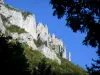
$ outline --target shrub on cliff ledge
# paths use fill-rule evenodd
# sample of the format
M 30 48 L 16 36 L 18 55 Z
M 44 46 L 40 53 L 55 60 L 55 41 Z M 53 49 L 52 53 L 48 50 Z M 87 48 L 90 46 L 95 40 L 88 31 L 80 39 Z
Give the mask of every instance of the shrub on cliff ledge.
M 19 10 L 12 7 L 7 4 L 4 4 L 5 7 L 11 10 L 15 10 L 15 11 L 19 12 Z
M 21 12 L 24 20 L 26 19 L 28 15 L 32 15 L 32 13 L 24 11 L 25 12 Z
M 7 19 L 4 15 L 0 14 L 1 18 L 3 22 L 3 25 L 6 25 L 6 23 L 10 23 L 8 19 L 8 17 Z
M 14 25 L 10 25 L 12 26 L 5 26 L 8 31 L 11 32 L 17 32 L 18 34 L 25 33 L 27 32 L 24 30 L 24 29 Z
M 32 13 L 24 11 L 21 11 L 8 5 L 9 4 L 4 4 L 4 6 L 10 10 L 15 10 L 13 11 L 21 12 L 24 19 L 25 20 L 28 15 L 32 15 Z
M 43 43 L 39 37 L 36 41 L 35 39 L 34 42 L 38 48 L 39 47 L 43 44 Z

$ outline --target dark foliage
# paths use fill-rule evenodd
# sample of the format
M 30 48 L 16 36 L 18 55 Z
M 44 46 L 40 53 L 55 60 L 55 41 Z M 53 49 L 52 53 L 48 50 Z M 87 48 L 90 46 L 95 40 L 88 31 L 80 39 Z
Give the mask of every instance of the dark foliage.
M 23 33 L 27 33 L 24 29 L 19 27 L 15 25 L 10 25 L 12 26 L 5 26 L 5 27 L 7 30 L 8 31 L 13 33 L 16 32 L 19 34 Z
M 46 64 L 46 62 L 44 58 L 34 69 L 33 75 L 51 75 L 52 70 L 51 72 L 51 66 Z
M 86 75 L 88 74 L 84 71 L 83 73 L 81 70 L 80 68 L 80 71 L 77 67 L 75 70 L 76 71 L 71 72 L 72 71 L 67 72 L 63 72 L 57 71 L 52 67 L 55 67 L 49 64 L 48 65 L 46 59 L 44 59 L 37 65 L 36 66 L 34 69 L 34 71 L 32 75 Z M 70 68 L 69 67 L 69 69 L 70 69 Z M 76 69 L 77 69 L 78 70 L 76 70 Z M 67 71 L 68 71 L 68 70 L 67 69 Z
M 100 75 L 100 50 L 97 51 L 98 57 L 98 59 L 97 60 L 91 59 L 96 63 L 92 64 L 92 67 L 89 67 L 86 65 L 88 71 L 90 75 Z
M 75 32 L 79 30 L 79 31 L 84 32 L 86 31 L 87 33 L 87 35 L 84 41 L 84 44 L 87 44 L 85 45 L 89 44 L 94 47 L 98 46 L 99 42 L 100 44 L 100 39 L 98 38 L 100 38 L 99 34 L 100 30 L 100 8 L 99 4 L 100 6 L 100 1 L 98 0 L 51 0 L 51 4 L 53 5 L 53 9 L 55 9 L 53 15 L 57 15 L 59 19 L 63 17 L 64 15 L 66 16 L 66 20 L 67 24 L 66 25 L 70 27 Z M 91 2 L 92 2 L 94 6 L 92 6 Z M 97 20 L 98 20 L 98 22 L 94 21 Z M 94 16 L 95 15 L 97 16 Z
M 18 40 L 13 40 L 12 37 L 7 36 L 0 33 L 0 75 L 67 75 L 65 74 L 72 75 L 74 74 L 79 75 L 87 75 L 86 71 L 79 67 L 73 64 L 65 59 L 61 59 L 61 63 L 62 62 L 60 66 L 57 62 L 50 59 L 45 58 L 43 54 L 40 52 L 36 50 L 33 50 L 25 44 L 24 43 L 22 44 L 17 41 Z
M 28 70 L 28 66 L 29 66 L 27 63 L 27 59 L 25 57 L 23 53 L 23 48 L 22 48 L 20 43 L 18 42 L 9 42 L 11 41 L 11 37 L 6 36 L 2 34 L 0 34 L 0 75 L 29 75 L 30 74 Z
M 73 31 L 74 32 L 75 32 L 79 31 L 83 33 L 86 32 L 87 34 L 83 42 L 83 44 L 92 46 L 93 47 L 98 47 L 97 53 L 99 58 L 98 60 L 95 60 L 96 64 L 93 64 L 91 69 L 88 66 L 88 70 L 90 70 L 93 72 L 88 71 L 90 72 L 88 73 L 94 74 L 94 72 L 99 73 L 100 73 L 100 62 L 98 64 L 98 61 L 100 61 L 100 34 L 99 35 L 100 31 L 100 0 L 51 0 L 50 2 L 53 6 L 54 11 L 53 15 L 56 16 L 58 16 L 58 19 L 61 19 L 64 15 L 66 18 L 66 26 L 70 27 Z
M 39 47 L 43 44 L 43 43 L 39 37 L 36 41 L 35 39 L 34 42 L 38 48 Z

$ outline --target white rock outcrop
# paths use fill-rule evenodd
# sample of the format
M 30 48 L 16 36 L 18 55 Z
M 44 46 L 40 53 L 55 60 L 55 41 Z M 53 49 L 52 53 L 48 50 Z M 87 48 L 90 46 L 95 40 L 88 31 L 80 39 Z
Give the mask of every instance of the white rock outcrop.
M 31 14 L 29 14 L 26 12 L 19 11 L 19 10 L 9 6 L 9 9 L 5 4 L 1 4 L 0 13 L 0 31 L 4 33 L 7 31 L 7 30 L 6 26 L 10 26 L 9 27 L 13 25 L 17 26 L 24 29 L 26 31 L 25 33 L 21 33 L 19 34 L 16 32 L 11 32 L 8 34 L 14 38 L 12 39 L 19 39 L 20 42 L 25 42 L 31 47 L 32 47 L 33 50 L 38 50 L 42 52 L 46 57 L 51 59 L 53 60 L 57 60 L 59 64 L 61 64 L 61 60 L 57 57 L 57 54 L 59 54 L 64 58 L 66 58 L 66 49 L 64 44 L 62 40 L 57 38 L 55 35 L 55 34 L 50 35 L 49 31 L 48 33 L 48 28 L 47 26 L 42 24 L 43 23 L 40 23 L 36 25 L 35 16 Z M 40 39 L 42 42 L 42 46 L 41 44 L 38 48 L 37 45 L 34 40 L 38 41 L 36 40 Z M 25 15 L 22 14 L 24 13 Z
M 0 32 L 5 33 L 6 28 L 4 27 L 1 16 L 0 14 Z
M 10 24 L 19 26 L 19 27 L 23 28 L 32 35 L 34 39 L 37 39 L 36 29 L 36 25 L 35 16 L 33 15 L 28 15 L 25 20 L 24 17 L 25 16 L 23 16 L 21 11 L 17 11 L 17 10 L 18 9 L 14 10 L 13 9 L 12 7 L 8 6 L 11 8 L 12 8 L 12 10 L 10 9 L 9 9 L 3 5 L 2 4 L 0 10 L 0 14 L 1 14 L 7 18 L 9 20 Z
M 13 37 L 13 39 L 19 39 L 20 42 L 25 42 L 26 43 L 31 47 L 32 47 L 33 50 L 37 50 L 37 48 L 33 40 L 34 40 L 33 36 L 28 33 L 24 33 L 20 34 L 16 33 L 10 33 L 9 35 Z
M 37 25 L 37 34 L 39 38 L 43 41 L 48 41 L 48 27 L 43 25 L 44 24 L 40 23 Z
M 46 57 L 51 59 L 54 60 L 56 59 L 57 60 L 60 65 L 61 63 L 60 59 L 59 59 L 54 51 L 55 50 L 52 50 L 46 46 L 44 45 L 42 45 L 42 47 L 41 45 L 39 49 Z

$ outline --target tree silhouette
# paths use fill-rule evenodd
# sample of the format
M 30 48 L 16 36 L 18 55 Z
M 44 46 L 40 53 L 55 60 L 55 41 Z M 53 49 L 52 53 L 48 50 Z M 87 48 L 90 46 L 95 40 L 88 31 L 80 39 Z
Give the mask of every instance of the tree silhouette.
M 9 42 L 13 39 L 11 37 L 3 35 L 4 34 L 0 34 L 0 75 L 28 75 L 31 73 L 28 71 L 28 67 L 29 65 L 27 63 L 27 59 L 25 57 L 23 53 L 23 49 L 21 45 L 21 43 L 14 41 L 16 42 L 11 41 L 13 42 Z
M 93 64 L 92 62 L 92 67 L 87 67 L 87 64 L 86 66 L 88 71 L 90 75 L 100 75 L 100 50 L 98 50 L 97 53 L 99 58 L 96 60 L 92 60 L 96 63 Z
M 97 68 L 98 67 L 100 67 L 100 35 L 99 36 L 100 30 L 100 0 L 51 0 L 50 2 L 53 6 L 54 11 L 53 15 L 58 17 L 58 19 L 61 19 L 64 15 L 66 18 L 66 26 L 70 27 L 73 31 L 74 32 L 80 31 L 82 33 L 87 33 L 87 34 L 83 42 L 83 44 L 92 46 L 93 47 L 98 47 L 97 53 L 99 58 L 99 59 L 94 61 L 96 62 L 95 67 L 93 64 L 91 69 L 94 70 L 94 71 L 90 72 L 88 72 L 92 74 L 92 72 L 100 73 L 100 72 L 97 72 L 100 71 L 100 68 L 98 68 L 98 71 Z M 89 67 L 88 70 L 90 70 Z M 98 66 L 97 65 L 98 63 Z
M 52 75 L 51 65 L 48 65 L 46 64 L 46 60 L 44 58 L 34 69 L 33 75 Z

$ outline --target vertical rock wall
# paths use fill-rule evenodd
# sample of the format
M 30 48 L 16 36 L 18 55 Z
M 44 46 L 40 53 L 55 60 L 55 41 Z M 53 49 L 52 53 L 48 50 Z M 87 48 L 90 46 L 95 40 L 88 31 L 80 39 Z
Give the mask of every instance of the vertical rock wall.
M 17 26 L 24 29 L 27 32 L 18 34 L 16 30 L 16 32 L 10 32 L 9 35 L 11 35 L 14 39 L 19 38 L 21 42 L 25 42 L 31 47 L 32 47 L 33 50 L 39 50 L 48 58 L 55 60 L 56 59 L 60 64 L 61 62 L 59 58 L 58 58 L 57 54 L 61 55 L 64 58 L 66 58 L 66 49 L 62 40 L 57 38 L 55 35 L 55 34 L 50 35 L 49 31 L 48 33 L 48 28 L 47 26 L 42 24 L 43 23 L 40 23 L 36 25 L 36 23 L 35 16 L 31 14 L 28 12 L 24 12 L 19 10 L 7 5 L 3 4 L 2 4 L 0 8 L 0 31 L 4 33 L 8 30 L 7 29 L 6 27 L 9 27 L 13 25 L 13 26 Z M 39 47 L 37 46 L 38 42 L 37 43 L 37 45 L 35 41 L 37 41 L 39 39 L 43 42 L 42 43 Z

